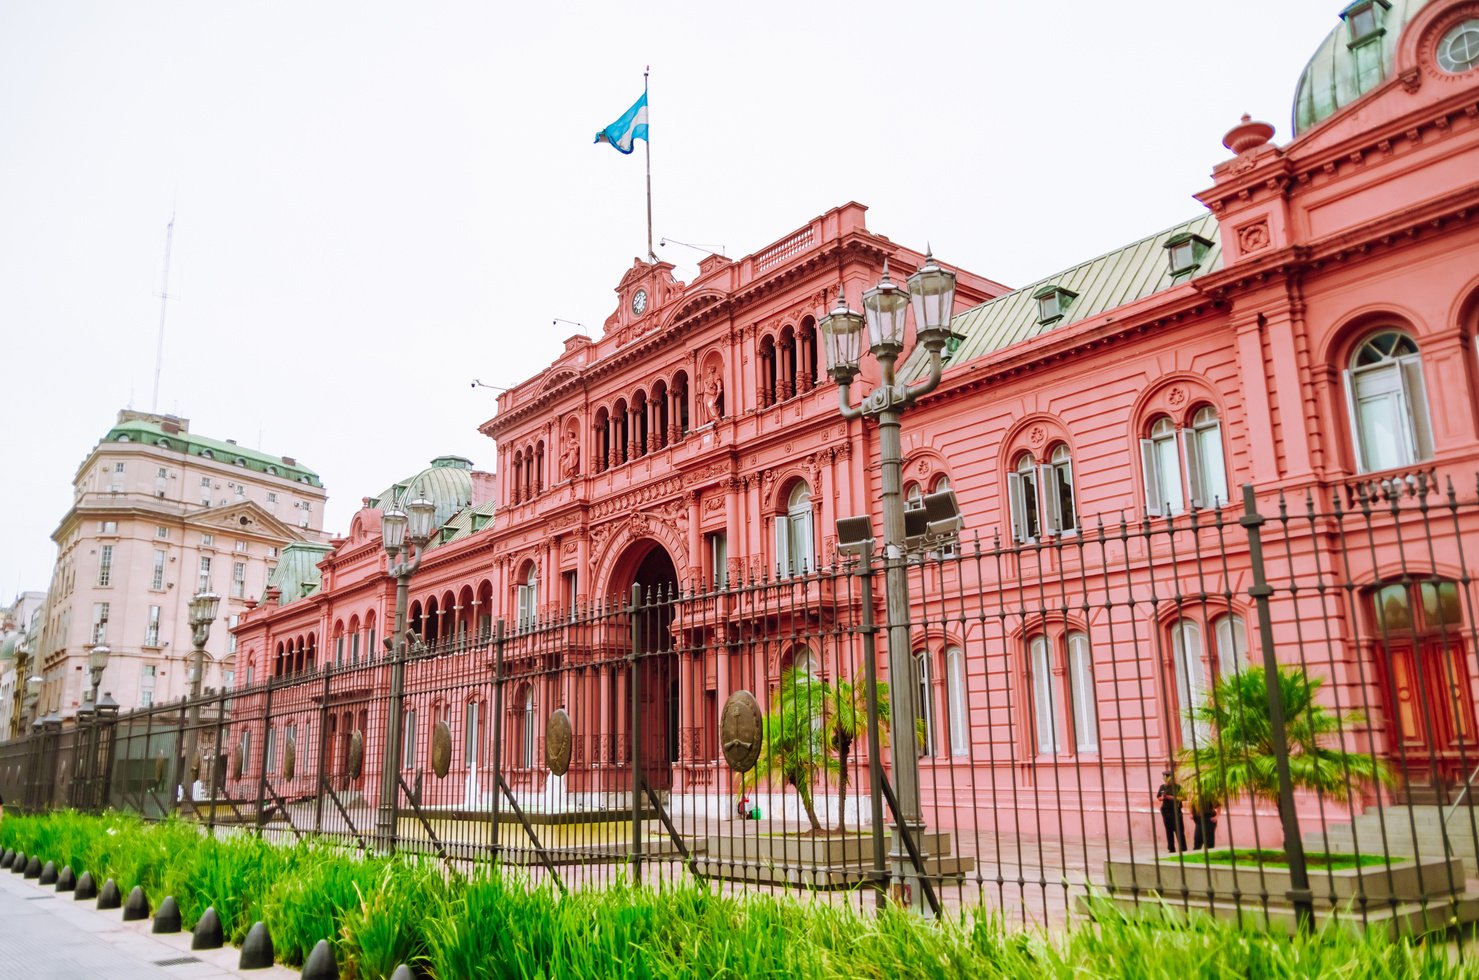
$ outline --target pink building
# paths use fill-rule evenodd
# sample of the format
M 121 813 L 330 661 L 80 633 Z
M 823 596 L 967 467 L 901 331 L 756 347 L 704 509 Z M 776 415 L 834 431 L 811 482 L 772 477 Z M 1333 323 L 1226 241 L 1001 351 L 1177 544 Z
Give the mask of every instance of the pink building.
M 1186 712 L 1204 703 L 1215 681 L 1264 656 L 1241 486 L 1251 484 L 1269 525 L 1270 630 L 1277 658 L 1320 670 L 1332 708 L 1366 714 L 1345 740 L 1392 760 L 1408 797 L 1444 792 L 1475 767 L 1474 589 L 1462 545 L 1476 540 L 1473 507 L 1442 502 L 1449 479 L 1470 503 L 1479 462 L 1479 225 L 1479 12 L 1457 0 L 1377 0 L 1348 7 L 1300 79 L 1292 140 L 1244 118 L 1190 220 L 1014 290 L 962 270 L 944 382 L 905 417 L 906 494 L 953 488 L 963 509 L 967 539 L 914 568 L 913 677 L 902 681 L 925 721 L 923 775 L 927 824 L 1080 838 L 1151 833 L 1160 766 L 1199 737 Z M 866 513 L 880 526 L 877 428 L 840 419 L 816 326 L 841 287 L 853 308 L 884 269 L 903 282 L 924 256 L 867 229 L 862 205 L 845 203 L 738 261 L 710 255 L 691 284 L 675 281 L 670 264 L 635 261 L 615 286 L 617 304 L 598 340 L 573 337 L 549 368 L 499 397 L 498 415 L 480 427 L 498 446 L 497 486 L 448 461 L 400 485 L 437 503 L 440 529 L 410 587 L 409 626 L 432 653 L 407 667 L 406 783 L 425 806 L 488 807 L 500 774 L 526 801 L 550 790 L 542 739 L 555 708 L 572 717 L 575 762 L 560 791 L 596 800 L 628 790 L 635 727 L 649 782 L 660 790 L 725 798 L 734 789 L 719 741 L 719 712 L 733 690 L 749 688 L 767 705 L 787 666 L 842 680 L 856 675 L 858 598 L 847 578 L 812 574 L 837 563 L 835 519 Z M 311 595 L 281 585 L 237 626 L 238 676 L 277 682 L 236 699 L 232 795 L 252 795 L 265 774 L 284 798 L 312 793 L 321 772 L 339 789 L 376 793 L 389 668 L 290 675 L 381 655 L 394 598 L 378 530 L 390 492 L 368 500 L 346 536 L 292 584 L 322 575 Z M 611 613 L 636 588 L 682 590 L 684 601 Z M 501 622 L 509 635 L 501 668 L 491 663 L 489 636 Z M 622 650 L 666 648 L 634 673 Z M 448 772 L 433 773 L 436 739 L 451 744 Z M 1245 806 L 1229 825 L 1263 833 Z M 282 772 L 288 740 L 299 764 Z M 467 477 L 444 487 L 439 469 Z M 903 372 L 922 376 L 922 353 Z

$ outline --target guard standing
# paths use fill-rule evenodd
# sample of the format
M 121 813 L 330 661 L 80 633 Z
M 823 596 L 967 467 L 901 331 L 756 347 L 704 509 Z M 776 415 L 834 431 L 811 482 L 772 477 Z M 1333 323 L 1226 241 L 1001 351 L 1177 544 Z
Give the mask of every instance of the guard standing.
M 1180 795 L 1181 791 L 1179 784 L 1175 782 L 1172 770 L 1163 770 L 1164 781 L 1158 789 L 1155 798 L 1159 802 L 1161 815 L 1165 830 L 1168 852 L 1186 851 L 1186 841 Z

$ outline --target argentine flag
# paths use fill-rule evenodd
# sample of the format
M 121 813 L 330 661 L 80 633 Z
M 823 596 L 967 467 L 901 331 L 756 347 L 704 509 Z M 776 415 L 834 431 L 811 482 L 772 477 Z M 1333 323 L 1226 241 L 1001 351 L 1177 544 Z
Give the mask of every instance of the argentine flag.
M 595 137 L 594 143 L 607 142 L 623 154 L 629 154 L 633 151 L 635 139 L 648 140 L 648 115 L 647 94 L 644 90 L 644 93 L 618 120 L 597 133 Z

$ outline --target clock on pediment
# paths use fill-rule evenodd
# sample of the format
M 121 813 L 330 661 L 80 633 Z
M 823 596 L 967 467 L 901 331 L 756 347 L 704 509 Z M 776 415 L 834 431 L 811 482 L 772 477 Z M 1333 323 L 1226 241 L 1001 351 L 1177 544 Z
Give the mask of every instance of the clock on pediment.
M 648 294 L 645 288 L 640 288 L 632 295 L 631 305 L 631 309 L 634 316 L 640 317 L 646 312 L 648 305 Z

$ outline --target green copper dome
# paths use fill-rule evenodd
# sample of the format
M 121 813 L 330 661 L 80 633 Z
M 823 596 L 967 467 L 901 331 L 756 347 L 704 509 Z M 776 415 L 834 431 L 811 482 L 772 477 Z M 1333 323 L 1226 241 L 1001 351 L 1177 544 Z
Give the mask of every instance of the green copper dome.
M 1358 0 L 1341 11 L 1342 19 L 1320 45 L 1301 75 L 1296 92 L 1293 115 L 1294 135 L 1303 134 L 1354 102 L 1392 77 L 1396 51 L 1404 28 L 1430 0 Z
M 431 466 L 408 478 L 398 482 L 370 500 L 370 506 L 385 509 L 398 499 L 402 504 L 418 495 L 424 495 L 436 505 L 434 523 L 438 528 L 471 503 L 473 492 L 471 471 L 473 463 L 464 457 L 447 455 L 434 458 Z

